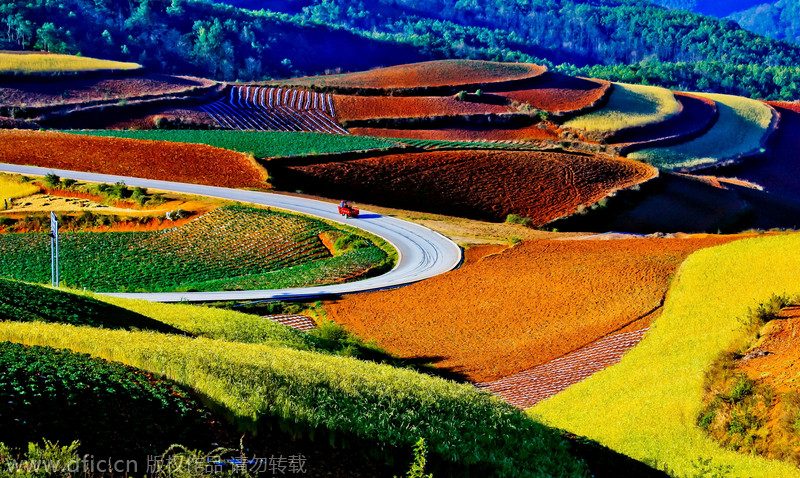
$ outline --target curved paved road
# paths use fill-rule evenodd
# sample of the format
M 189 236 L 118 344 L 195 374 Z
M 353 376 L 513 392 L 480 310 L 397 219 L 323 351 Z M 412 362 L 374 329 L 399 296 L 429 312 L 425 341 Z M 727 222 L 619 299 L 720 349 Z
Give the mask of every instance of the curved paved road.
M 385 239 L 399 251 L 399 260 L 394 268 L 383 275 L 355 282 L 326 286 L 286 289 L 208 292 L 155 293 L 122 293 L 106 294 L 111 296 L 144 299 L 158 302 L 251 300 L 268 299 L 292 299 L 351 293 L 400 286 L 436 276 L 458 267 L 462 257 L 460 248 L 453 242 L 442 235 L 422 226 L 395 218 L 362 211 L 360 218 L 345 220 L 338 214 L 334 205 L 320 201 L 283 195 L 225 188 L 74 171 L 5 164 L 0 164 L 0 171 L 41 176 L 51 173 L 64 177 L 84 181 L 111 183 L 122 181 L 127 185 L 180 193 L 199 195 L 250 203 L 293 211 L 355 226 Z

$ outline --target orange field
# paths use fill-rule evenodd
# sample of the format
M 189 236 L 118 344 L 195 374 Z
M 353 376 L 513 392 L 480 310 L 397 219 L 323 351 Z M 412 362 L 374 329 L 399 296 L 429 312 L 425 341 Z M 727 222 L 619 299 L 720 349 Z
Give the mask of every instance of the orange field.
M 524 141 L 547 140 L 557 140 L 559 137 L 557 132 L 549 128 L 540 128 L 536 125 L 514 128 L 469 129 L 463 128 L 415 129 L 369 128 L 349 128 L 350 133 L 357 135 L 377 137 L 453 141 Z
M 56 82 L 5 82 L 0 90 L 0 104 L 11 105 L 42 106 L 75 103 L 96 100 L 104 100 L 120 98 L 132 98 L 148 95 L 172 94 L 214 84 L 211 80 L 196 78 L 154 74 L 144 76 L 95 78 L 81 79 L 61 79 Z
M 359 119 L 384 118 L 395 118 L 486 114 L 500 114 L 514 112 L 511 108 L 504 104 L 490 104 L 466 101 L 460 101 L 451 96 L 410 96 L 412 97 L 333 95 L 337 121 L 343 121 Z
M 406 357 L 427 357 L 441 367 L 465 374 L 471 381 L 487 381 L 510 375 L 554 359 L 613 332 L 648 326 L 637 319 L 648 315 L 660 306 L 673 275 L 684 258 L 695 250 L 733 240 L 736 236 L 703 238 L 665 239 L 527 241 L 505 250 L 496 246 L 469 249 L 465 266 L 444 275 L 394 290 L 351 295 L 325 305 L 328 317 L 362 337 L 372 340 L 390 352 Z
M 33 131 L 0 131 L 0 162 L 7 163 L 109 174 L 228 187 L 267 187 L 262 170 L 244 154 L 202 145 L 84 136 L 61 133 Z
M 344 195 L 355 201 L 407 209 L 480 219 L 503 220 L 511 213 L 531 218 L 536 226 L 573 212 L 581 205 L 594 203 L 615 190 L 632 186 L 655 176 L 658 171 L 644 164 L 620 158 L 616 159 L 573 153 L 490 151 L 432 151 L 419 153 L 390 155 L 349 161 L 290 167 L 291 188 L 300 188 L 307 192 L 313 191 L 327 197 L 340 197 Z
M 493 93 L 520 103 L 529 103 L 531 107 L 551 112 L 565 112 L 579 110 L 591 105 L 600 99 L 610 87 L 610 82 L 604 80 L 586 79 L 557 74 L 550 74 L 544 82 L 531 89 L 525 90 L 499 92 Z
M 503 63 L 473 60 L 440 60 L 394 66 L 362 72 L 298 78 L 280 82 L 297 86 L 304 86 L 382 89 L 394 89 L 468 85 L 487 83 L 494 83 L 532 78 L 539 76 L 548 71 L 545 67 L 533 64 L 511 63 Z

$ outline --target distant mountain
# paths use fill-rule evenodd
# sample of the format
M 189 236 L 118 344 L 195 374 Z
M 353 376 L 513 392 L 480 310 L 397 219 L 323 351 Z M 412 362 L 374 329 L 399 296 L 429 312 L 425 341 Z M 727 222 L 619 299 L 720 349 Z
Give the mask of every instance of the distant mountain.
M 733 20 L 745 29 L 772 38 L 800 43 L 800 3 L 796 0 L 733 0 L 726 2 L 721 2 L 714 0 L 651 0 L 658 4 L 672 9 L 687 10 L 695 13 Z
M 729 17 L 745 29 L 774 38 L 800 43 L 800 3 L 796 0 L 780 0 L 769 3 L 765 3 L 743 11 L 732 13 Z

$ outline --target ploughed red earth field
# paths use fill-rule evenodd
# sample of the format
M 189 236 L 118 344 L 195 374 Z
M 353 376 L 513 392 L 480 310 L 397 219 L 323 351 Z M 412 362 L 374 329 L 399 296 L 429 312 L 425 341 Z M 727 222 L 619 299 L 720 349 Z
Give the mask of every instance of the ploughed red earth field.
M 452 86 L 486 83 L 498 83 L 536 78 L 547 71 L 546 67 L 524 63 L 504 63 L 474 60 L 438 60 L 428 62 L 400 65 L 360 72 L 341 74 L 298 78 L 281 81 L 282 84 L 301 86 L 332 87 L 376 89 L 408 89 L 429 87 Z
M 622 158 L 609 158 L 577 153 L 490 151 L 441 151 L 388 155 L 348 161 L 289 167 L 284 181 L 290 189 L 298 188 L 327 197 L 339 197 L 345 194 L 351 200 L 406 209 L 491 220 L 504 220 L 508 214 L 517 214 L 531 219 L 534 225 L 541 225 L 562 216 L 574 213 L 579 206 L 596 202 L 615 190 L 627 188 L 652 178 L 659 174 L 651 166 Z
M 4 83 L 0 89 L 0 104 L 12 105 L 43 106 L 120 98 L 133 99 L 142 96 L 180 93 L 196 88 L 214 85 L 216 82 L 205 79 L 190 77 L 153 74 L 141 76 L 104 77 L 80 79 L 61 79 L 51 82 L 14 82 Z
M 440 367 L 464 374 L 468 379 L 478 382 L 491 381 L 533 368 L 581 348 L 601 338 L 617 333 L 645 329 L 660 306 L 673 276 L 684 259 L 694 251 L 734 240 L 743 236 L 709 236 L 695 238 L 665 239 L 526 241 L 513 247 L 483 246 L 467 249 L 465 266 L 446 274 L 398 289 L 350 295 L 324 305 L 329 318 L 362 337 L 373 341 L 390 352 L 405 357 L 428 357 Z
M 202 145 L 75 135 L 71 134 L 39 131 L 0 130 L 0 162 L 6 163 L 118 175 L 228 187 L 267 187 L 265 171 L 246 155 L 223 149 Z
M 372 96 L 334 95 L 333 99 L 336 111 L 336 119 L 340 121 L 380 118 L 406 118 L 436 116 L 474 115 L 481 114 L 507 114 L 515 111 L 505 104 L 492 104 L 469 101 L 460 101 L 452 96 Z
M 604 80 L 588 79 L 553 73 L 547 73 L 542 82 L 529 89 L 523 90 L 503 91 L 493 92 L 492 94 L 504 97 L 522 104 L 528 103 L 531 107 L 551 112 L 565 112 L 579 110 L 589 106 L 600 100 L 610 87 L 610 82 Z

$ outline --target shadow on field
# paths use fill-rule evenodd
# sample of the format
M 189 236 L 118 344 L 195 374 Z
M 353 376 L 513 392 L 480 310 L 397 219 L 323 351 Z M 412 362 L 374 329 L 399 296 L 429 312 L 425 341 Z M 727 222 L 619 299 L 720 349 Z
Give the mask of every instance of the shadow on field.
M 573 453 L 585 461 L 591 472 L 593 477 L 598 478 L 670 478 L 669 474 L 653 468 L 646 464 L 619 453 L 592 440 L 571 434 L 564 434 L 565 438 L 569 441 L 573 448 Z

